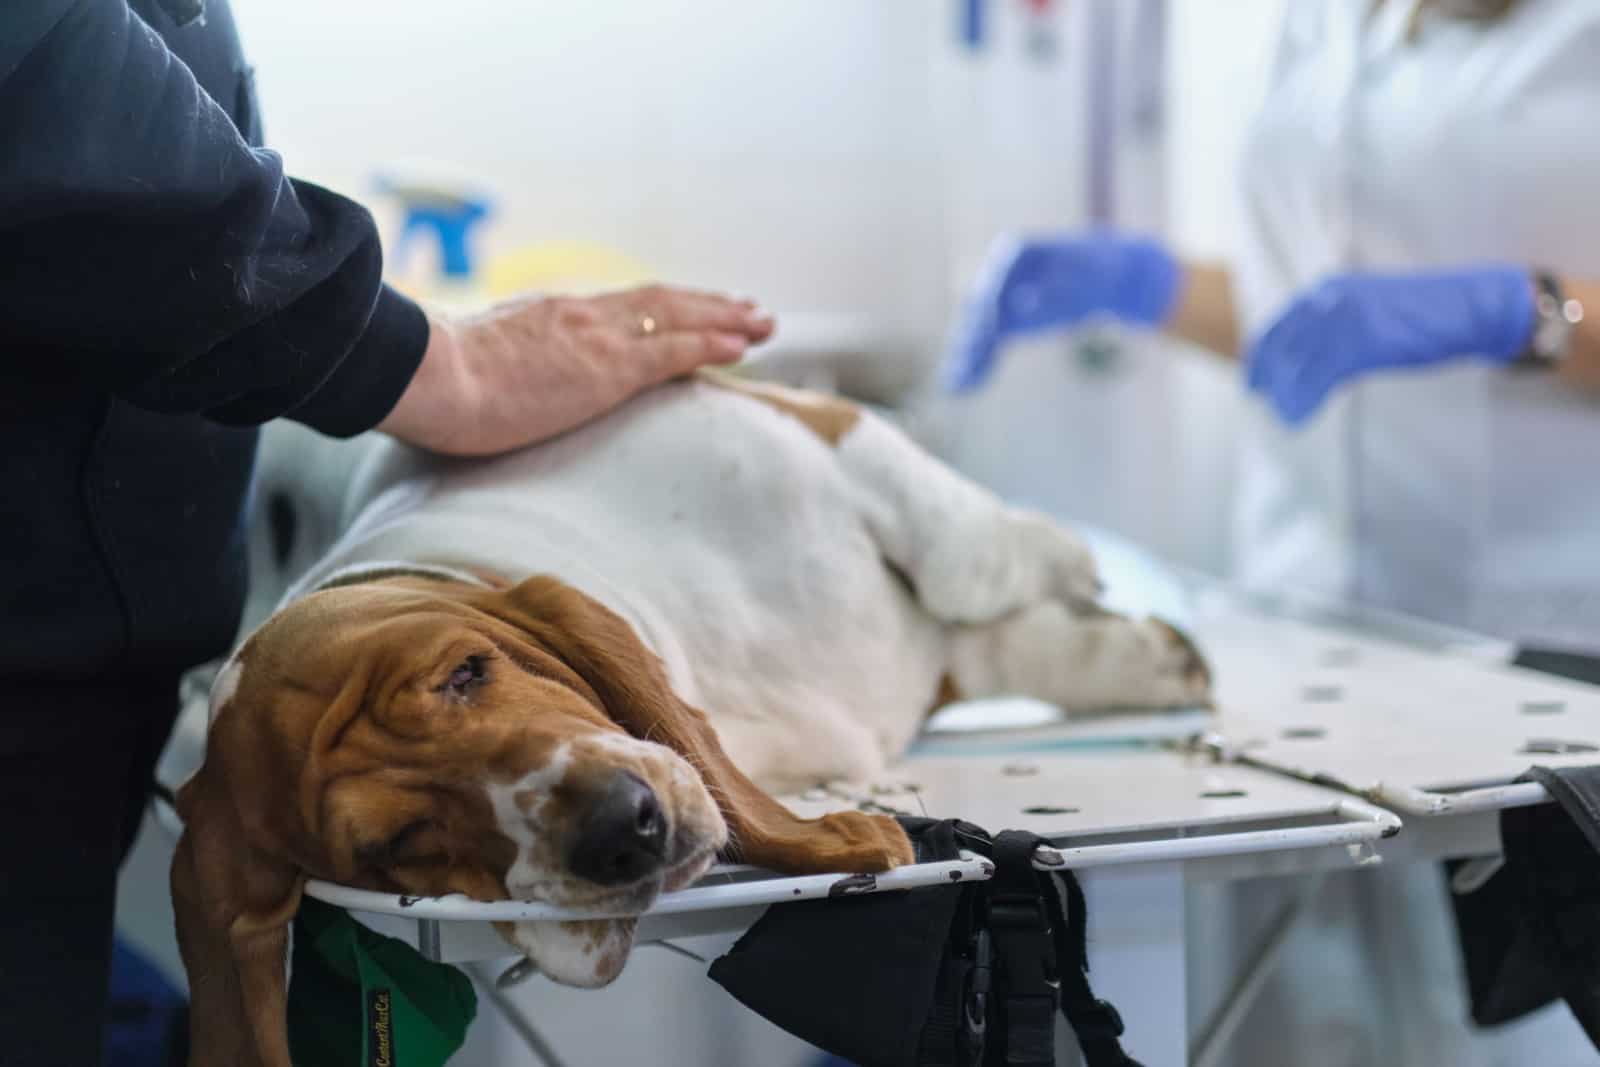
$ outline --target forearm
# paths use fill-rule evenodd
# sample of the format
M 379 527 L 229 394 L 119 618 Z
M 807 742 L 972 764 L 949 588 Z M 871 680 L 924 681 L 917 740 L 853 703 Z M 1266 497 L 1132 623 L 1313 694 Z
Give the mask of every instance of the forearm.
M 1230 273 L 1222 263 L 1206 261 L 1183 261 L 1181 288 L 1177 304 L 1163 326 L 1166 331 L 1229 359 L 1237 359 L 1239 354 L 1239 330 L 1234 306 Z
M 426 342 L 426 325 L 410 301 L 380 288 L 381 256 L 375 225 L 362 208 L 327 191 L 287 179 L 278 156 L 247 145 L 227 115 L 160 39 L 119 0 L 10 0 L 0 7 L 0 143 L 17 149 L 0 157 L 0 289 L 8 298 L 0 315 L 0 357 L 58 364 L 82 381 L 149 409 L 205 415 L 227 423 L 257 423 L 289 412 L 326 432 L 354 433 L 378 421 L 397 397 Z
M 1579 302 L 1585 310 L 1585 316 L 1573 329 L 1567 354 L 1561 362 L 1557 373 L 1566 384 L 1586 393 L 1600 396 L 1600 280 L 1590 280 L 1562 277 L 1561 285 L 1568 297 Z

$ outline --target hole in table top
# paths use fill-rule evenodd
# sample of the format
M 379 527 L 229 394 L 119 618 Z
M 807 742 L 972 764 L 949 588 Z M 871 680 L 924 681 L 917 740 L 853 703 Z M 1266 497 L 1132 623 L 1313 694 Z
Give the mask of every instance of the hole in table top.
M 1217 799 L 1230 798 L 1241 798 L 1247 796 L 1247 791 L 1238 789 L 1215 789 L 1203 791 L 1198 795 L 1203 798 Z
M 1039 773 L 1036 765 L 1021 763 L 1005 764 L 1000 770 L 1003 775 L 1016 777 L 1031 776 Z
M 1302 700 L 1307 703 L 1335 703 L 1343 699 L 1344 693 L 1343 687 L 1337 685 L 1317 684 L 1304 687 L 1302 691 Z
M 1326 737 L 1326 730 L 1321 727 L 1307 726 L 1305 727 L 1293 727 L 1284 729 L 1281 735 L 1284 739 L 1293 740 L 1303 740 L 1320 739 Z
M 1565 702 L 1560 700 L 1536 700 L 1523 702 L 1520 706 L 1520 711 L 1524 714 L 1555 714 L 1564 712 L 1566 708 Z
M 1053 815 L 1078 813 L 1081 809 L 1074 807 L 1070 807 L 1050 805 L 1033 805 L 1022 809 L 1023 813 L 1035 815 Z
M 1586 742 L 1554 739 L 1531 739 L 1525 743 L 1523 747 L 1517 750 L 1518 755 L 1559 755 L 1587 753 L 1600 751 L 1600 746 Z

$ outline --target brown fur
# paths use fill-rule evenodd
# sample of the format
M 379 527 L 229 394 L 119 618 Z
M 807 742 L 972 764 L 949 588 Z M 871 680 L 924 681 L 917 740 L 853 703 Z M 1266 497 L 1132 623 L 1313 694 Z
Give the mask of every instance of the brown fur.
M 239 688 L 211 726 L 204 765 L 178 795 L 178 809 L 187 824 L 173 863 L 172 885 L 179 940 L 191 987 L 193 1067 L 290 1067 L 284 1023 L 286 930 L 308 876 L 369 888 L 432 895 L 458 892 L 480 900 L 505 899 L 504 876 L 515 857 L 515 845 L 501 834 L 481 784 L 487 780 L 509 781 L 547 763 L 556 744 L 584 733 L 620 730 L 667 745 L 692 763 L 719 804 L 741 859 L 784 872 L 876 871 L 913 860 L 908 840 L 894 821 L 857 812 L 800 820 L 746 779 L 724 754 L 706 717 L 672 693 L 662 667 L 623 620 L 585 595 L 551 578 L 536 578 L 499 591 L 406 576 L 314 593 L 279 614 L 253 637 Z M 464 656 L 492 654 L 489 681 L 467 700 L 442 695 L 436 685 Z M 576 817 L 553 796 L 540 817 L 559 822 Z
M 1160 619 L 1152 619 L 1153 622 L 1169 634 L 1174 644 L 1181 648 L 1185 654 L 1184 679 L 1190 683 L 1209 687 L 1212 680 L 1212 674 L 1208 663 L 1196 644 L 1185 632 Z
M 836 446 L 854 427 L 860 419 L 861 411 L 854 403 L 831 395 L 789 388 L 781 385 L 736 377 L 724 373 L 702 372 L 702 379 L 714 385 L 744 394 L 798 420 L 830 446 Z
M 930 715 L 946 705 L 964 700 L 964 696 L 950 672 L 947 671 L 941 674 L 933 702 L 929 710 Z

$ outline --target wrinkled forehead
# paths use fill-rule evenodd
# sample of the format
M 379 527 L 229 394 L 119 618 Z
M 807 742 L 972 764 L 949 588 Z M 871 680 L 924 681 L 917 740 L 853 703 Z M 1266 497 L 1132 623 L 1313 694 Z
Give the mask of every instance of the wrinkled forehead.
M 263 691 L 293 687 L 310 693 L 335 689 L 358 663 L 387 662 L 396 667 L 426 657 L 453 638 L 468 634 L 480 616 L 440 584 L 399 579 L 314 592 L 279 609 L 251 634 L 225 662 L 213 683 L 210 701 L 211 720 L 235 700 L 272 695 Z
M 472 591 L 458 590 L 447 584 L 411 579 L 391 579 L 380 582 L 335 588 L 312 593 L 280 609 L 245 644 L 259 648 L 265 659 L 312 663 L 349 654 L 352 650 L 407 649 L 424 655 L 439 638 L 482 626 L 490 621 L 467 600 Z

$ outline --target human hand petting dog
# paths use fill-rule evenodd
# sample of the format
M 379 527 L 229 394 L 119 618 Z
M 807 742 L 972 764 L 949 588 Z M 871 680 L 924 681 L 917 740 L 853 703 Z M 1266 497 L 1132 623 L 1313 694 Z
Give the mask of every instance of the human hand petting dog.
M 409 387 L 377 429 L 409 443 L 443 454 L 464 456 L 496 454 L 549 438 L 609 411 L 638 392 L 703 366 L 736 363 L 749 347 L 771 337 L 776 322 L 751 301 L 666 286 L 654 285 L 589 297 L 531 297 L 504 304 L 476 316 L 455 320 L 430 317 L 431 332 L 425 355 Z

